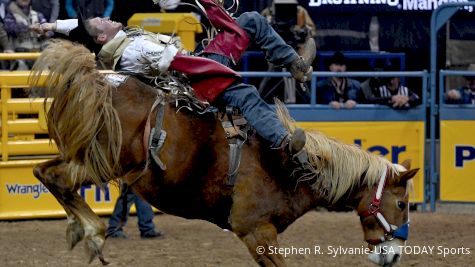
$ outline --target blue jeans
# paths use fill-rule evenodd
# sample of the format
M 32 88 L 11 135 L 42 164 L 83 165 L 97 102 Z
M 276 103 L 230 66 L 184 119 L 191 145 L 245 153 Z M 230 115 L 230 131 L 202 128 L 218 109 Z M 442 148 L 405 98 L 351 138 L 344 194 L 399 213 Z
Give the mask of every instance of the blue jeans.
M 109 235 L 119 231 L 123 230 L 120 224 L 122 215 L 123 208 L 123 198 L 126 194 L 127 198 L 127 208 L 126 217 L 124 222 L 124 226 L 128 218 L 129 213 L 131 205 L 134 203 L 137 211 L 138 221 L 138 226 L 140 231 L 142 235 L 150 232 L 155 231 L 155 227 L 153 223 L 153 219 L 154 215 L 153 211 L 150 205 L 140 197 L 136 195 L 130 190 L 123 190 L 123 187 L 120 195 L 114 207 L 113 213 L 109 219 L 109 225 L 106 231 L 106 235 Z
M 297 52 L 282 39 L 281 37 L 272 27 L 267 21 L 267 19 L 255 11 L 250 12 L 246 12 L 240 15 L 236 20 L 240 27 L 244 29 L 249 36 L 252 43 L 253 44 L 261 49 L 265 54 L 266 60 L 276 65 L 286 65 L 295 60 L 298 56 Z
M 260 96 L 256 88 L 248 84 L 241 83 L 232 85 L 225 90 L 218 98 L 223 104 L 239 108 L 248 122 L 256 131 L 259 135 L 270 143 L 271 147 L 278 147 L 282 142 L 288 133 L 278 118 L 275 112 Z M 204 54 L 205 57 L 216 61 L 224 65 L 229 66 L 230 64 L 230 59 L 224 56 L 216 54 Z
M 275 112 L 260 96 L 257 90 L 254 86 L 242 83 L 230 86 L 220 95 L 220 99 L 227 105 L 238 107 L 241 111 L 248 122 L 256 131 L 259 135 L 270 143 L 271 147 L 278 147 L 282 142 L 288 133 L 278 118 Z
M 271 147 L 279 147 L 288 133 L 278 118 L 274 110 L 268 104 L 263 101 L 255 87 L 251 85 L 241 83 L 235 84 L 226 89 L 219 97 L 224 104 L 239 108 L 249 123 L 256 131 L 259 135 L 270 143 Z M 265 52 L 267 60 L 276 65 L 285 65 L 290 63 L 298 57 L 298 53 L 281 38 L 263 16 L 256 12 L 246 12 L 239 16 L 236 21 L 248 34 L 252 43 L 258 46 L 261 50 Z M 205 54 L 203 56 L 216 61 L 228 67 L 233 67 L 230 58 L 217 54 Z

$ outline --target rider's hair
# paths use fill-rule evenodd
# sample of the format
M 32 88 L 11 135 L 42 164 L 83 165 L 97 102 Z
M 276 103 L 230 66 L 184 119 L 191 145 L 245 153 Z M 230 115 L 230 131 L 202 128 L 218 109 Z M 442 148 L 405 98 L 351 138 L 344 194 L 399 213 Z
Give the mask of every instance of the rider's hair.
M 90 22 L 90 19 L 88 19 L 84 21 L 84 26 L 88 34 L 92 37 L 93 37 L 94 41 L 98 42 L 97 41 L 97 39 L 98 35 L 102 33 L 100 30 L 95 27 L 94 28 Z

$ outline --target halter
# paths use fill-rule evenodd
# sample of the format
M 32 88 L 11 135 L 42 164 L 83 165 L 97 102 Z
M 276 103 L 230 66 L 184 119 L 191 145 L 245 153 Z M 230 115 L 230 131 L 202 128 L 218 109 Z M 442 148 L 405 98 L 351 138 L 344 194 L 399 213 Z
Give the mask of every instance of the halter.
M 363 211 L 359 213 L 361 220 L 370 216 L 375 216 L 375 217 L 379 224 L 383 227 L 385 234 L 378 239 L 373 239 L 366 241 L 369 243 L 375 245 L 379 244 L 383 242 L 393 240 L 394 238 L 398 238 L 403 240 L 407 240 L 408 236 L 409 228 L 409 220 L 405 223 L 399 227 L 388 222 L 382 213 L 380 205 L 386 183 L 387 179 L 386 177 L 387 171 L 387 167 L 383 172 L 376 187 L 371 203 L 369 205 L 368 209 Z

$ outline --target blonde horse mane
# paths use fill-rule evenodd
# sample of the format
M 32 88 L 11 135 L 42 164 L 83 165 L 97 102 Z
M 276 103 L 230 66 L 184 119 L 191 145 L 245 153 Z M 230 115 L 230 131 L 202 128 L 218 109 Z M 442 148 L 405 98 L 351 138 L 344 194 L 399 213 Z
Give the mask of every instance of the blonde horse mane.
M 313 185 L 316 192 L 324 192 L 331 203 L 336 202 L 355 186 L 365 184 L 371 187 L 377 183 L 384 169 L 388 167 L 388 176 L 398 172 L 394 165 L 384 158 L 365 151 L 354 145 L 345 144 L 335 139 L 328 137 L 318 131 L 306 132 L 307 142 L 305 147 L 307 151 L 311 165 L 314 167 L 318 182 Z M 276 107 L 278 116 L 284 126 L 292 133 L 295 129 L 295 122 L 290 116 L 284 104 L 276 99 Z M 365 174 L 363 180 L 360 178 Z
M 45 86 L 47 90 L 47 98 L 54 98 L 46 117 L 50 137 L 55 140 L 62 157 L 69 165 L 69 172 L 73 181 L 79 178 L 84 179 L 86 175 L 97 185 L 103 186 L 104 182 L 115 179 L 120 170 L 119 162 L 122 138 L 121 124 L 117 113 L 112 104 L 112 95 L 114 88 L 96 68 L 95 56 L 83 46 L 63 40 L 54 40 L 49 42 L 47 48 L 43 51 L 33 67 L 30 82 L 33 86 L 40 81 L 42 75 L 46 74 Z M 45 100 L 45 110 L 47 104 Z

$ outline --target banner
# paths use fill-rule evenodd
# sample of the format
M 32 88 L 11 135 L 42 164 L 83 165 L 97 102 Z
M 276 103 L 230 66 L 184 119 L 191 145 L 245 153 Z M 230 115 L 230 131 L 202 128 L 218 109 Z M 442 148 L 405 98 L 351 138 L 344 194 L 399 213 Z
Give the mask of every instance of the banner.
M 424 122 L 419 122 L 414 122 L 298 122 L 301 127 L 311 130 L 317 130 L 329 136 L 340 140 L 345 143 L 358 145 L 363 149 L 376 154 L 383 156 L 394 163 L 401 163 L 407 159 L 412 159 L 411 168 L 420 168 L 420 170 L 414 178 L 414 194 L 411 195 L 411 202 L 423 202 L 424 196 L 424 144 L 425 140 L 424 131 Z
M 472 0 L 304 0 L 298 1 L 304 5 L 308 5 L 308 8 L 312 8 L 319 9 L 320 12 L 336 12 L 340 11 L 347 12 L 363 11 L 369 12 L 373 11 L 400 12 L 400 13 L 412 11 L 420 11 L 431 12 L 436 9 L 442 4 L 450 2 L 466 3 Z M 473 13 L 473 6 L 464 6 L 463 9 Z
M 475 121 L 461 121 L 451 120 L 449 121 L 441 121 L 440 148 L 441 153 L 440 156 L 440 200 L 445 201 L 475 202 Z
M 39 218 L 54 217 L 64 217 L 66 213 L 46 187 L 33 176 L 32 169 L 34 165 L 45 160 L 24 160 L 20 161 L 0 162 L 0 220 L 5 219 Z M 93 210 L 98 214 L 111 214 L 114 207 L 115 202 L 119 195 L 119 191 L 118 187 L 108 184 L 104 191 L 93 185 L 82 187 L 78 192 L 86 201 Z

